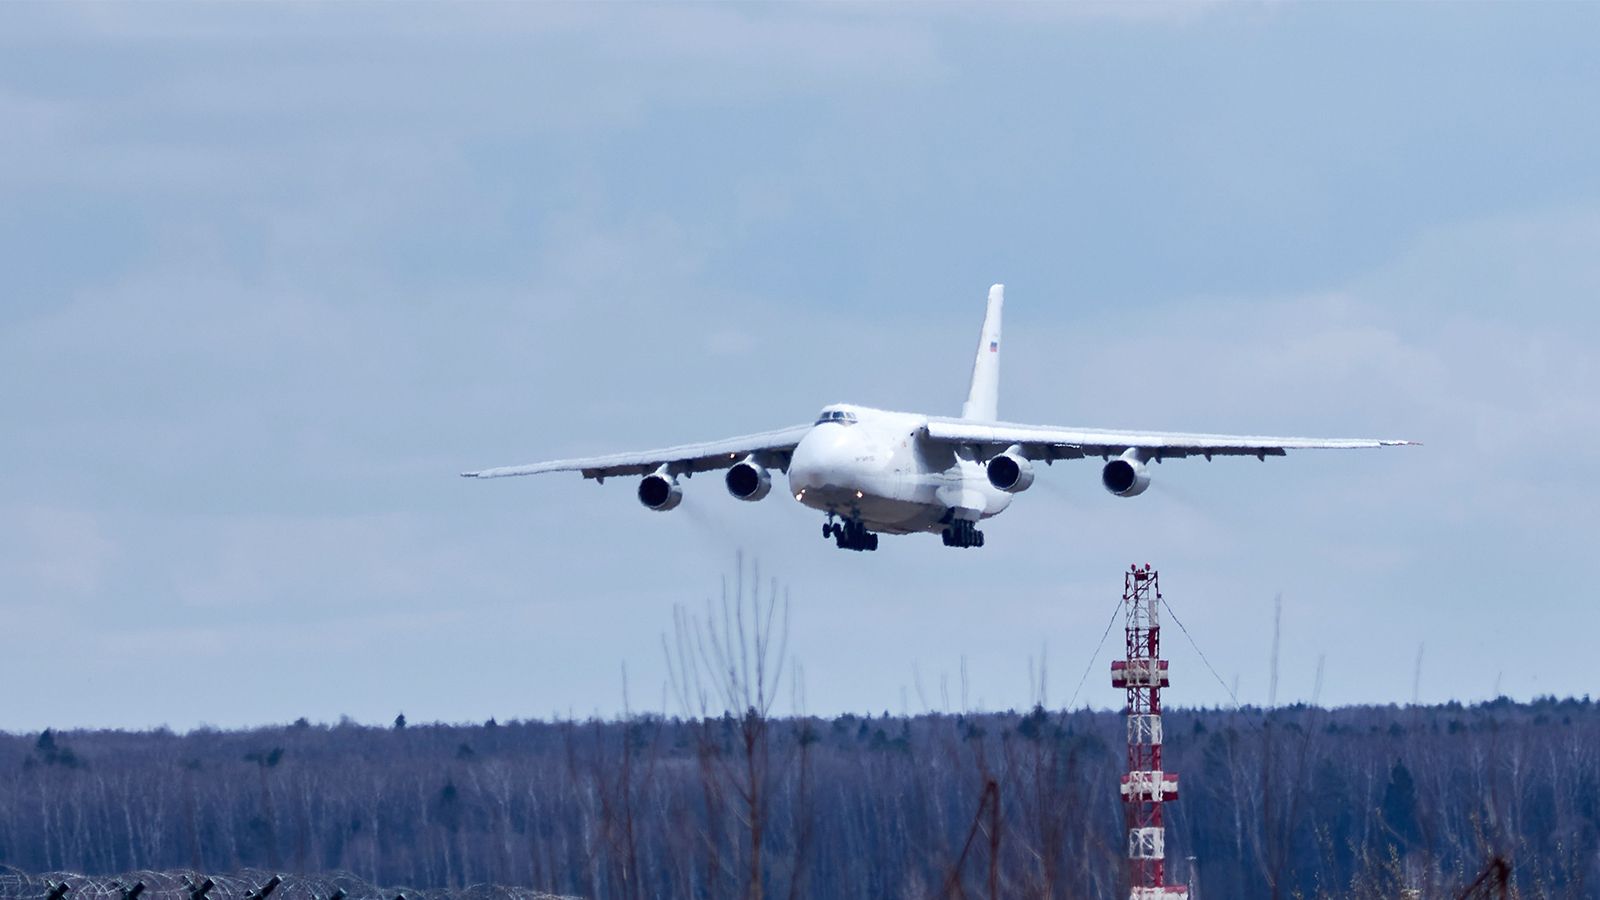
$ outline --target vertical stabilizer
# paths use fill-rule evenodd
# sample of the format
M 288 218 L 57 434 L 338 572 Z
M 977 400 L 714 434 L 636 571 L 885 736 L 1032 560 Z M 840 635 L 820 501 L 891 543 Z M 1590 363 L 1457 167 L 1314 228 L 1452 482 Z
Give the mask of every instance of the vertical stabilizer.
M 985 317 L 972 373 L 968 397 L 962 409 L 962 418 L 971 420 L 994 421 L 998 419 L 997 407 L 999 383 L 999 368 L 1002 310 L 1004 294 L 1004 284 L 994 284 L 989 290 Z

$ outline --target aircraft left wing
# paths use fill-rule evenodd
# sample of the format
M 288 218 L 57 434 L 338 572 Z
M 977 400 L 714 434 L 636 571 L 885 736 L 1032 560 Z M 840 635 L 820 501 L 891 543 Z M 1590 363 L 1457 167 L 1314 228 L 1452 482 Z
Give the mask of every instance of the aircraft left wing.
M 666 465 L 671 475 L 700 472 L 726 468 L 754 453 L 762 465 L 786 471 L 794 448 L 812 426 L 802 425 L 705 443 L 691 444 L 653 450 L 560 460 L 463 472 L 461 477 L 492 478 L 577 470 L 583 477 L 603 481 L 605 477 L 648 474 Z
M 1040 460 L 1073 459 L 1089 456 L 1117 456 L 1130 449 L 1146 450 L 1152 459 L 1226 455 L 1247 456 L 1284 456 L 1288 450 L 1319 449 L 1356 449 L 1417 444 L 1413 441 L 1386 439 L 1338 439 L 1121 431 L 930 418 L 927 425 L 928 436 L 936 440 L 972 446 L 984 457 L 995 455 L 1016 444 L 1028 458 Z

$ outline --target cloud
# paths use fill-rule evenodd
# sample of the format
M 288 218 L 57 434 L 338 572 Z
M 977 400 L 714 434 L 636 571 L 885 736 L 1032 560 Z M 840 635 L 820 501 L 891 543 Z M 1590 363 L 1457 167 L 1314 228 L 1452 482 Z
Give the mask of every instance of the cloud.
M 118 556 L 118 545 L 106 534 L 99 515 L 85 510 L 45 506 L 11 506 L 0 509 L 0 567 L 4 582 L 24 589 L 13 599 L 25 603 L 91 596 L 103 589 L 105 568 Z
M 232 51 L 231 65 L 222 71 L 185 52 L 164 55 L 165 63 L 120 86 L 113 96 L 170 117 L 198 117 L 267 134 L 260 126 L 313 119 L 345 133 L 375 129 L 410 137 L 415 119 L 449 120 L 456 130 L 592 128 L 604 124 L 631 124 L 654 107 L 713 102 L 743 103 L 879 80 L 923 79 L 941 73 L 937 38 L 929 24 L 909 17 L 885 18 L 807 7 L 486 5 L 440 13 L 437 7 L 344 8 L 307 6 L 289 10 L 219 10 L 180 5 L 139 15 L 110 6 L 7 11 L 28 23 L 11 31 L 13 45 L 111 48 L 134 53 L 226 47 Z M 263 47 L 292 44 L 305 52 L 289 55 L 261 51 Z M 506 89 L 521 86 L 510 103 Z M 121 102 L 107 111 L 127 111 Z

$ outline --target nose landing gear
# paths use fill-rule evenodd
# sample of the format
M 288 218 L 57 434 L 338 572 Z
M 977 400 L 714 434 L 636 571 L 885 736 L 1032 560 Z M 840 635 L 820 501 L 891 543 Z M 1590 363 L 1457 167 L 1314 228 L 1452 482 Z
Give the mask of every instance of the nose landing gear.
M 839 548 L 860 551 L 875 551 L 878 547 L 878 535 L 867 530 L 865 526 L 858 518 L 848 518 L 836 523 L 830 515 L 830 520 L 823 525 L 823 537 L 833 538 Z
M 976 524 L 970 520 L 960 519 L 953 519 L 950 523 L 942 532 L 942 536 L 945 546 L 960 547 L 984 547 L 984 534 L 976 528 Z

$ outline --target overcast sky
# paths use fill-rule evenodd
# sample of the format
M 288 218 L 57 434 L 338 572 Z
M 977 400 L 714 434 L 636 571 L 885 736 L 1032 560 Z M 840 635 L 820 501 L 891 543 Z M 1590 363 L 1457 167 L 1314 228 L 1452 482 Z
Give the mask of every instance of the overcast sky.
M 961 707 L 993 708 L 1030 704 L 1029 659 L 1048 661 L 1048 703 L 1069 701 L 1116 605 L 1127 564 L 1150 561 L 1201 650 L 1245 703 L 1267 701 L 1274 595 L 1283 595 L 1280 702 L 1313 698 L 1332 704 L 1410 701 L 1419 647 L 1423 701 L 1600 693 L 1585 648 L 1600 616 L 1586 566 L 1600 540 L 1600 375 L 1594 364 L 1600 273 L 1600 4 L 947 5 L 10 5 L 0 15 L 0 728 L 239 725 L 292 721 L 468 720 L 618 712 L 626 676 L 634 709 L 661 709 L 674 604 L 700 610 L 743 551 L 791 592 L 790 640 L 810 713 Z M 454 477 L 463 469 L 722 437 L 808 421 L 829 401 L 958 413 L 988 284 L 1009 287 L 1000 414 L 1016 422 L 1418 439 L 1424 448 L 1164 464 L 1142 498 L 1106 495 L 1094 463 L 1058 464 L 987 529 L 983 551 L 950 551 L 932 536 L 886 539 L 877 554 L 842 553 L 820 537 L 819 516 L 775 494 L 756 506 L 730 500 L 715 477 L 692 480 L 677 512 L 642 510 L 628 480 L 598 486 L 570 475 L 476 483 Z M 1224 704 L 1229 692 L 1170 627 L 1175 705 Z M 1076 702 L 1113 707 L 1106 648 Z

